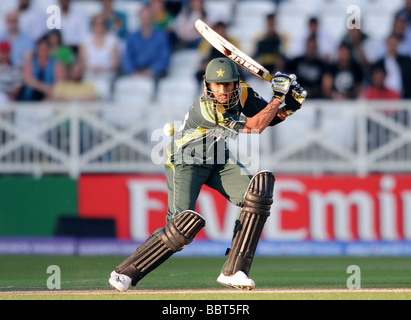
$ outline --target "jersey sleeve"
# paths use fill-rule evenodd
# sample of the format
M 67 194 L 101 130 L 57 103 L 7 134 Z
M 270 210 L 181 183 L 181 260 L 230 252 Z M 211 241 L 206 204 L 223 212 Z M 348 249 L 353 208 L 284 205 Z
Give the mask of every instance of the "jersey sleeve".
M 243 107 L 242 112 L 247 117 L 252 117 L 256 115 L 267 106 L 268 102 L 255 91 L 248 83 L 242 82 L 241 84 L 242 88 L 241 97 L 241 103 Z M 279 123 L 283 121 L 276 114 L 273 119 L 268 126 L 274 126 Z
M 247 83 L 242 82 L 240 83 L 241 89 L 240 101 L 242 106 L 242 113 L 247 117 L 252 117 L 258 113 L 262 110 L 267 106 L 268 102 L 262 97 Z

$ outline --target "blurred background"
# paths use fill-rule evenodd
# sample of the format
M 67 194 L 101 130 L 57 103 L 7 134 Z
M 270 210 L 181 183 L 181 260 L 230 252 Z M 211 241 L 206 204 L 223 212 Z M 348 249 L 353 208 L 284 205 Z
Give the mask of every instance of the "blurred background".
M 202 91 L 202 79 L 207 61 L 219 55 L 199 36 L 193 22 L 199 17 L 242 50 L 273 72 L 295 73 L 308 94 L 304 107 L 283 123 L 267 130 L 257 140 L 239 136 L 238 156 L 254 170 L 271 169 L 276 175 L 275 202 L 257 253 L 266 255 L 411 255 L 411 0 L 145 0 L 70 0 L 12 0 L 0 2 L 0 254 L 129 254 L 156 229 L 164 225 L 167 206 L 167 190 L 161 162 L 161 151 L 168 139 L 161 134 L 164 123 L 182 121 L 192 102 Z M 205 187 L 198 201 L 198 211 L 207 219 L 207 226 L 195 242 L 181 253 L 189 255 L 222 255 L 230 241 L 238 209 L 212 190 Z M 264 99 L 271 99 L 271 86 L 242 69 L 241 75 Z

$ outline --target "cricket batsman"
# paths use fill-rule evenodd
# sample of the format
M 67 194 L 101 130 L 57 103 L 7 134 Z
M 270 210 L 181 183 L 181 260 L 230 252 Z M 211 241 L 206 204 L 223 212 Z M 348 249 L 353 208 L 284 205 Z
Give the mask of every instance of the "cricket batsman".
M 165 168 L 168 190 L 168 209 L 165 226 L 157 230 L 129 257 L 118 265 L 110 275 L 109 283 L 119 291 L 126 291 L 130 286 L 136 286 L 141 279 L 165 261 L 172 255 L 191 243 L 200 230 L 205 226 L 205 220 L 196 211 L 196 202 L 202 186 L 206 185 L 216 190 L 232 203 L 240 207 L 241 211 L 234 227 L 234 232 L 231 248 L 226 251 L 227 259 L 217 279 L 218 283 L 230 287 L 245 290 L 252 290 L 256 285 L 249 276 L 256 249 L 273 201 L 274 175 L 269 171 L 261 171 L 252 176 L 242 164 L 232 159 L 225 140 L 229 138 L 234 138 L 240 133 L 261 133 L 269 126 L 274 126 L 301 108 L 307 92 L 296 82 L 296 76 L 277 72 L 272 82 L 273 97 L 270 102 L 265 101 L 246 83 L 240 80 L 239 73 L 234 62 L 225 57 L 214 59 L 208 63 L 204 77 L 204 91 L 194 102 L 186 115 L 183 123 L 174 136 L 166 151 L 167 157 Z

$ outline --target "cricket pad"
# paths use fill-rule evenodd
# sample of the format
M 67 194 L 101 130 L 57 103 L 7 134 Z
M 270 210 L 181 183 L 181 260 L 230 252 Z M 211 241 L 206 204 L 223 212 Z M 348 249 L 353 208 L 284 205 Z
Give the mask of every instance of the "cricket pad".
M 185 210 L 167 223 L 166 226 L 146 240 L 132 255 L 116 267 L 115 272 L 127 275 L 132 279 L 132 286 L 134 286 L 146 275 L 160 265 L 176 252 L 180 251 L 185 247 L 192 242 L 197 233 L 205 226 L 205 220 L 197 213 L 190 210 Z
M 222 271 L 224 275 L 228 276 L 232 275 L 241 270 L 248 276 L 258 243 L 265 223 L 270 213 L 271 206 L 273 202 L 273 193 L 275 177 L 272 172 L 266 171 L 260 171 L 251 180 L 244 198 L 242 209 L 239 220 L 236 221 L 231 249 L 226 250 L 227 260 Z

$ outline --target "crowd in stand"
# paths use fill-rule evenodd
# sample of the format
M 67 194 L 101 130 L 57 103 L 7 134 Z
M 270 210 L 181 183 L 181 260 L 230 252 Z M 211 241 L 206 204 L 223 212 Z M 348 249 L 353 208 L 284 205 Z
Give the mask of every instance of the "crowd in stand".
M 17 9 L 6 14 L 5 29 L 0 36 L 0 105 L 12 101 L 65 101 L 69 100 L 88 101 L 101 99 L 93 83 L 94 80 L 105 81 L 111 90 L 115 90 L 115 80 L 123 76 L 135 76 L 151 78 L 157 82 L 166 76 L 172 55 L 179 50 L 188 49 L 198 50 L 203 62 L 198 66 L 197 79 L 201 81 L 205 62 L 220 54 L 207 45 L 194 28 L 194 22 L 198 17 L 212 25 L 218 32 L 227 37 L 226 32 L 230 22 L 218 20 L 205 10 L 204 0 L 169 1 L 165 0 L 147 0 L 136 15 L 139 22 L 137 30 L 128 30 L 128 15 L 115 9 L 115 0 L 101 0 L 102 12 L 92 17 L 72 6 L 72 0 L 55 0 L 61 9 L 61 29 L 48 30 L 46 25 L 47 15 L 29 0 L 17 0 Z M 280 34 L 277 30 L 275 13 L 266 13 L 266 33 L 255 39 L 255 51 L 252 56 L 273 72 L 277 70 L 297 74 L 300 83 L 309 93 L 310 98 L 321 99 L 404 99 L 411 98 L 411 0 L 404 0 L 404 7 L 395 14 L 391 34 L 380 43 L 357 28 L 348 29 L 343 38 L 336 42 L 321 27 L 321 17 L 312 17 L 300 38 L 288 43 L 287 34 Z M 229 37 L 231 41 L 241 48 L 241 41 Z M 276 4 L 281 7 L 281 0 Z

